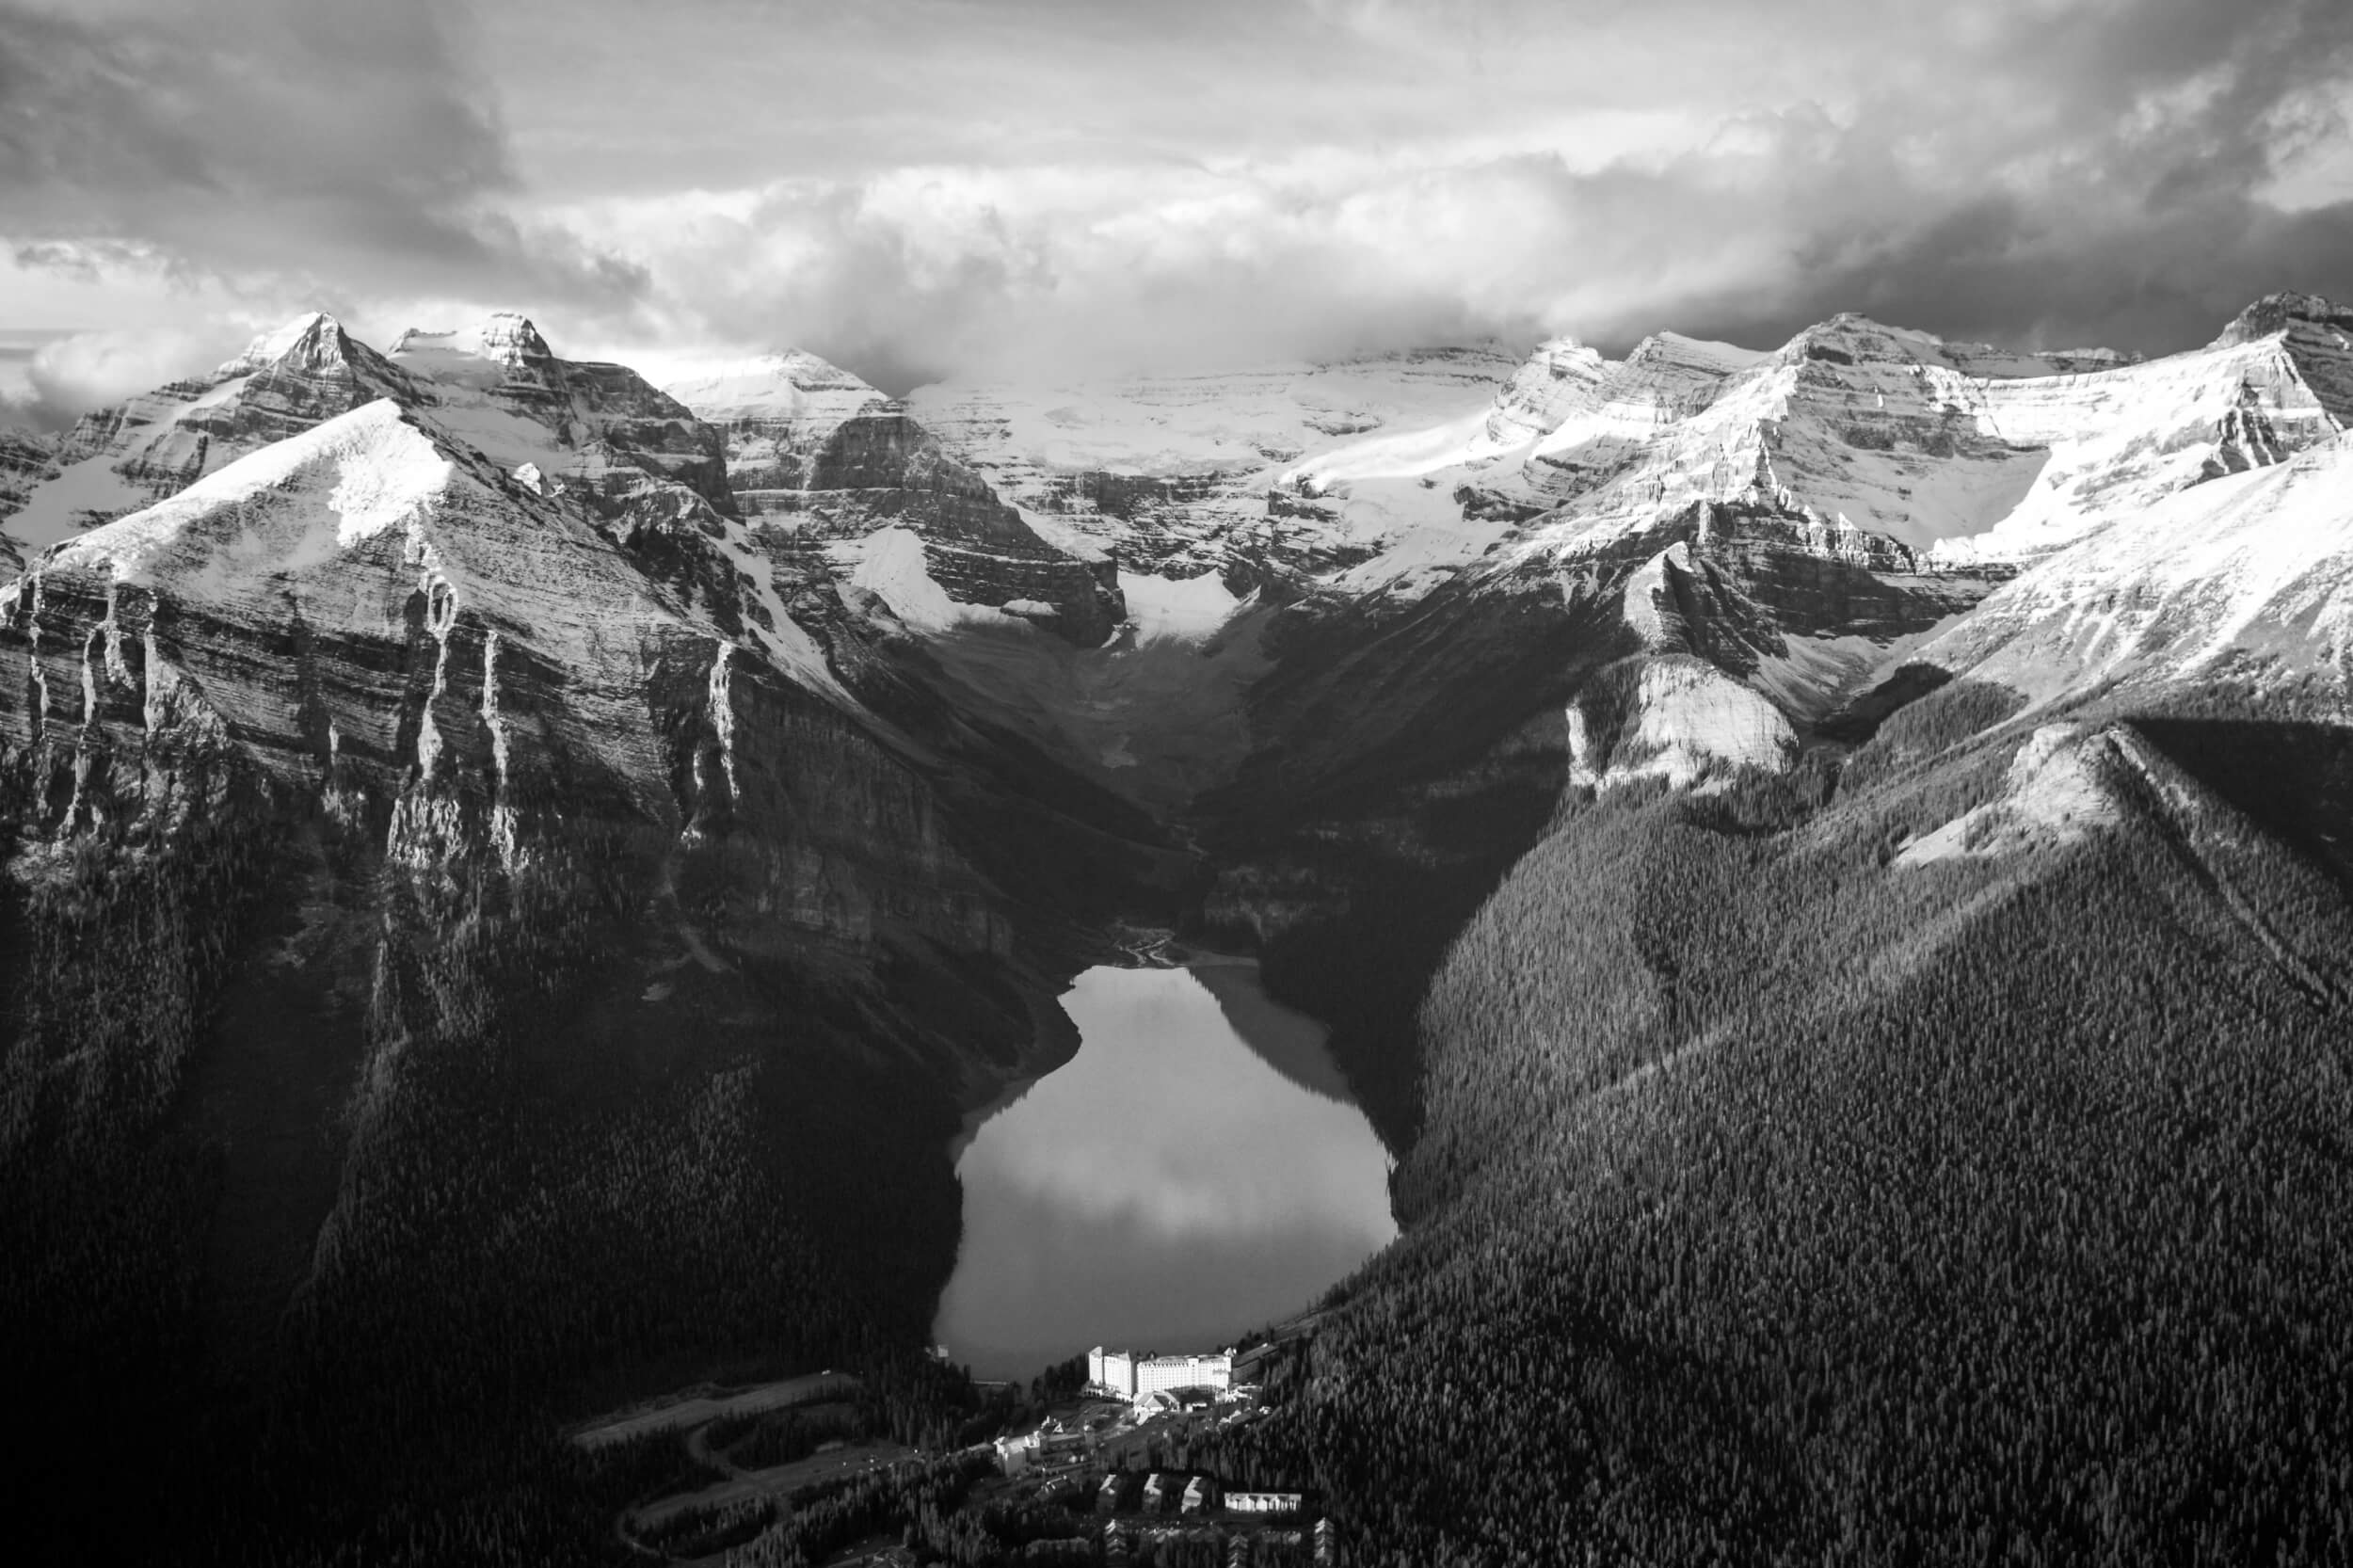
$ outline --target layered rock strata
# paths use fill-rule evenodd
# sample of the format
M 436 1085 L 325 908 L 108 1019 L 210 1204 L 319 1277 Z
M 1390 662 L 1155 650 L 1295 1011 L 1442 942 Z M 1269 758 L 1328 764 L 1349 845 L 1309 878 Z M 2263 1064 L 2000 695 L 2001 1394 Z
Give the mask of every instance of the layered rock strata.
M 724 433 L 728 477 L 741 508 L 768 536 L 825 543 L 831 559 L 854 574 L 868 562 L 871 537 L 904 530 L 920 541 L 922 575 L 949 602 L 1042 624 L 1082 648 L 1100 645 L 1126 615 L 1114 568 L 1106 559 L 1081 557 L 1047 540 L 972 468 L 954 456 L 907 408 L 811 356 L 794 353 L 735 366 L 679 386 L 698 415 Z M 913 599 L 903 594 L 893 606 L 907 614 Z M 912 564 L 886 563 L 896 573 L 913 569 Z

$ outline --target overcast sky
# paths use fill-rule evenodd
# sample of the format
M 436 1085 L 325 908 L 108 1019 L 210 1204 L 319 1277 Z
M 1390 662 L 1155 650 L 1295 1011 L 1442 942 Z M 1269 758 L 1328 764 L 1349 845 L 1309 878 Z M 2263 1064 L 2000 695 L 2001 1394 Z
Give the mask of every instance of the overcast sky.
M 0 390 L 1 416 L 42 423 L 217 360 L 252 332 L 303 308 L 331 309 L 371 342 L 504 307 L 528 311 L 564 354 L 622 358 L 658 373 L 690 357 L 801 344 L 896 389 L 934 377 L 1176 369 L 1496 335 L 1519 342 L 1565 331 L 1614 349 L 1658 327 L 1766 346 L 1840 309 L 1966 338 L 2164 351 L 2206 340 L 2249 298 L 2280 287 L 2353 294 L 2353 5 L 2338 0 L 0 0 Z

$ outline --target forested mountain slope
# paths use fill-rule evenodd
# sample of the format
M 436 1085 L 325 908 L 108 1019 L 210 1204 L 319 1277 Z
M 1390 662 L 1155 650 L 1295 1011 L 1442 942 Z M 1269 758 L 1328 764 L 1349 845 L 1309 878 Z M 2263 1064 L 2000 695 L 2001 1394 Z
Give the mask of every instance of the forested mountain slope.
M 1858 1561 L 2329 1560 L 2351 1545 L 2353 1273 L 2334 1240 L 2353 1201 L 2347 1006 L 2353 1006 L 2353 904 L 2265 815 L 2282 802 L 2353 785 L 2353 741 L 2341 720 L 2282 709 L 2252 721 L 2243 687 L 2076 706 L 2064 721 L 1999 720 L 2016 697 L 1958 682 L 1900 712 L 1844 765 L 1833 800 L 1753 775 L 1698 797 L 1641 783 L 1570 805 L 1450 946 L 1420 1014 L 1422 1134 L 1396 1181 L 1407 1239 L 1353 1283 L 1302 1365 L 1288 1416 L 1237 1446 L 1236 1463 L 1343 1497 L 1363 1560 Z M 2244 810 L 2198 774 L 2214 760 L 2181 710 L 2273 726 L 2275 776 Z

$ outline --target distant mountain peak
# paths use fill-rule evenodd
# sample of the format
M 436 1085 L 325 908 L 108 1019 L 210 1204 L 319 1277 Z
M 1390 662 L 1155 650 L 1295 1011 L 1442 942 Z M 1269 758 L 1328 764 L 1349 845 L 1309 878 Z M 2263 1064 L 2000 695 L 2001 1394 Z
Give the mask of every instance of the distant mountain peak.
M 555 359 L 552 349 L 529 317 L 516 312 L 495 312 L 471 326 L 447 329 L 410 328 L 404 331 L 392 351 L 394 357 L 434 354 L 479 359 L 515 369 L 546 364 Z
M 298 315 L 275 329 L 257 335 L 238 356 L 223 364 L 216 374 L 223 376 L 243 375 L 275 365 L 312 370 L 349 363 L 355 344 L 337 318 L 324 312 L 313 311 Z
M 2209 348 L 2227 349 L 2276 337 L 2296 371 L 2340 428 L 2353 427 L 2353 308 L 2314 294 L 2282 292 L 2268 295 L 2246 307 Z
M 787 348 L 744 359 L 712 362 L 663 389 L 684 404 L 712 417 L 804 417 L 819 409 L 831 410 L 835 418 L 844 417 L 885 394 L 858 376 L 803 348 Z
M 863 378 L 806 349 L 789 347 L 760 356 L 754 362 L 800 386 L 811 388 L 872 388 Z
M 2241 311 L 2209 347 L 2230 347 L 2289 329 L 2300 324 L 2353 334 L 2353 306 L 2342 305 L 2315 293 L 2276 292 L 2261 297 Z
M 1942 358 L 1946 341 L 1932 333 L 1916 329 L 1893 327 L 1858 312 L 1846 312 L 1801 330 L 1775 356 L 1788 363 L 1811 359 L 1837 363 L 1906 361 Z

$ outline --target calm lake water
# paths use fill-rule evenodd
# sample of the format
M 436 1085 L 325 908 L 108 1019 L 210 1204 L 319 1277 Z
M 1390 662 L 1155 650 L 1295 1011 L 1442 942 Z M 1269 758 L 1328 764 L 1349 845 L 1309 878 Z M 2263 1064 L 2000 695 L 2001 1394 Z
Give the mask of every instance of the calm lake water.
M 1062 1001 L 1081 1035 L 1078 1054 L 982 1123 L 957 1160 L 965 1192 L 962 1252 L 941 1302 L 936 1337 L 980 1376 L 1025 1377 L 1096 1345 L 1171 1352 L 1221 1348 L 1236 1334 L 1299 1311 L 1397 1234 L 1386 1198 L 1387 1156 L 1324 1049 L 1321 1026 L 1264 998 L 1255 966 L 1224 961 L 1196 970 L 1098 968 L 1082 974 Z

